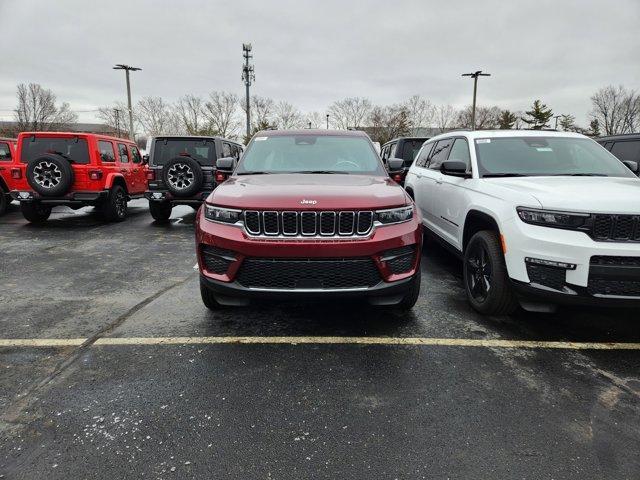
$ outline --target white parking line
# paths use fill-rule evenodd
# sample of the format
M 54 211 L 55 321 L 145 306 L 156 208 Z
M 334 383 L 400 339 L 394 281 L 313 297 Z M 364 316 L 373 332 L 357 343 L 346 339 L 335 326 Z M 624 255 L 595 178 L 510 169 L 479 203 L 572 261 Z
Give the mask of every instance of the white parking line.
M 440 338 L 418 337 L 354 337 L 332 336 L 210 336 L 206 337 L 105 337 L 97 339 L 92 345 L 99 346 L 154 345 L 201 345 L 232 344 L 282 344 L 289 345 L 310 344 L 367 345 L 434 346 L 497 348 L 534 349 L 598 350 L 640 350 L 640 343 L 614 342 L 576 342 L 520 340 L 484 339 Z M 77 338 L 67 339 L 0 339 L 0 347 L 65 347 L 82 345 L 87 339 Z

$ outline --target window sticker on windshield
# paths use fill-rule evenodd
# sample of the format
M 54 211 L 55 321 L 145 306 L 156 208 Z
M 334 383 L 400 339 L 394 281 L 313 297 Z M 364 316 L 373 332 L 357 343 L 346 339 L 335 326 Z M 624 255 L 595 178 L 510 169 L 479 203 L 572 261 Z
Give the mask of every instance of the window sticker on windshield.
M 253 140 L 258 141 L 264 141 L 268 139 L 268 137 L 257 137 Z
M 491 143 L 491 139 L 485 138 L 483 139 L 476 139 L 476 143 L 479 144 L 487 143 Z
M 536 150 L 540 152 L 552 152 L 553 150 L 552 148 L 548 147 L 537 147 Z

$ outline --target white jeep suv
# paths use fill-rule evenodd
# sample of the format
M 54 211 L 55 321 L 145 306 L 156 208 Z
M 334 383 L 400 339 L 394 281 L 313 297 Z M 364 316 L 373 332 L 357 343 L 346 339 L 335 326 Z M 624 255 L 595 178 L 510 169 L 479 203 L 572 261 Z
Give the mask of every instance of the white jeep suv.
M 640 180 L 633 174 L 639 168 L 635 162 L 622 162 L 593 140 L 578 134 L 563 132 L 502 130 L 498 131 L 467 131 L 451 132 L 432 138 L 423 145 L 407 175 L 405 186 L 421 213 L 426 229 L 463 258 L 464 282 L 470 304 L 479 312 L 489 314 L 509 314 L 520 305 L 529 310 L 548 310 L 561 303 L 640 305 Z

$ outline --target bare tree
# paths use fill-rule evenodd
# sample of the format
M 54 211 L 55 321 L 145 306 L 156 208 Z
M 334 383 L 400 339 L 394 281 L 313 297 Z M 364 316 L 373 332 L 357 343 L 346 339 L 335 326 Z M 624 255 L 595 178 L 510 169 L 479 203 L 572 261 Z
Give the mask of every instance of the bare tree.
M 96 116 L 99 120 L 112 129 L 117 135 L 129 138 L 129 134 L 127 124 L 128 115 L 127 114 L 128 110 L 126 105 L 120 102 L 116 102 L 113 106 L 104 106 L 99 108 Z
M 448 130 L 450 130 L 453 126 L 457 116 L 457 113 L 453 106 L 449 105 L 441 105 L 436 107 L 434 116 L 435 126 L 440 129 L 440 132 L 443 133 Z
M 621 134 L 634 132 L 639 126 L 640 122 L 640 97 L 635 90 L 628 90 L 622 86 L 608 86 L 598 90 L 591 98 L 592 105 L 591 118 L 598 121 L 599 126 L 603 129 L 605 135 Z
M 197 135 L 210 134 L 210 129 L 207 124 L 207 120 L 205 112 L 205 103 L 202 98 L 191 94 L 179 98 L 175 106 L 175 112 L 181 124 L 181 129 L 190 135 Z
M 383 144 L 399 136 L 406 136 L 411 134 L 411 126 L 410 115 L 406 105 L 393 105 L 389 106 L 377 106 L 372 109 L 369 122 L 370 126 L 369 133 L 373 141 Z
M 497 128 L 500 124 L 501 109 L 496 106 L 489 107 L 481 106 L 477 106 L 476 109 L 475 128 L 479 130 L 484 129 L 490 129 Z M 471 104 L 459 112 L 457 118 L 457 126 L 464 128 L 473 129 L 473 110 Z
M 20 131 L 38 131 L 55 129 L 64 130 L 77 121 L 77 115 L 70 110 L 68 103 L 64 102 L 58 106 L 56 103 L 56 95 L 49 89 L 44 88 L 39 84 L 31 83 L 27 85 L 20 83 L 17 87 L 17 92 L 18 104 L 14 115 Z
M 305 126 L 311 125 L 311 128 L 318 129 L 322 129 L 326 128 L 326 114 L 316 111 L 312 112 L 304 114 L 304 120 Z
M 332 125 L 339 129 L 360 128 L 364 126 L 364 122 L 368 119 L 373 107 L 371 101 L 363 97 L 351 97 L 343 100 L 334 102 L 329 108 L 328 111 Z
M 209 99 L 205 105 L 205 113 L 212 132 L 217 135 L 227 138 L 237 138 L 239 128 L 241 123 L 238 117 L 239 105 L 239 97 L 234 93 L 213 91 L 209 95 Z
M 413 129 L 424 127 L 428 127 L 432 125 L 435 111 L 434 107 L 429 100 L 425 99 L 419 95 L 413 95 L 403 104 L 407 112 L 410 125 Z
M 251 111 L 251 125 L 253 132 L 272 125 L 273 122 L 275 102 L 270 98 L 255 95 L 251 97 L 250 105 Z M 246 107 L 243 103 L 242 109 L 246 114 Z
M 284 129 L 303 128 L 307 125 L 304 124 L 304 118 L 301 112 L 293 105 L 285 101 L 279 101 L 274 107 L 273 120 L 278 129 Z
M 135 112 L 137 120 L 141 126 L 144 132 L 152 136 L 163 134 L 179 134 L 183 133 L 180 127 L 180 121 L 178 116 L 171 106 L 160 97 L 143 97 L 138 101 Z

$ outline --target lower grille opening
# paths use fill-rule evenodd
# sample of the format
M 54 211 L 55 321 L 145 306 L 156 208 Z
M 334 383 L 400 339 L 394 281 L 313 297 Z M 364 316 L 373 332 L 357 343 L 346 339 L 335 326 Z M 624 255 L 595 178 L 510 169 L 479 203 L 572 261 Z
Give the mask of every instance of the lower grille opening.
M 562 268 L 542 265 L 527 264 L 527 272 L 530 282 L 557 290 L 562 290 L 566 282 L 566 270 Z
M 595 256 L 591 257 L 588 286 L 588 292 L 592 295 L 599 295 L 629 297 L 640 297 L 640 257 L 616 256 Z
M 206 245 L 202 245 L 201 248 L 203 260 L 207 271 L 221 275 L 226 273 L 230 265 L 236 260 L 235 253 L 232 251 Z
M 381 281 L 380 274 L 373 260 L 369 258 L 345 258 L 327 259 L 305 258 L 247 258 L 243 262 L 238 273 L 237 280 L 239 284 L 249 288 L 280 289 L 340 289 L 372 287 Z
M 412 269 L 415 258 L 415 245 L 411 245 L 390 250 L 384 251 L 382 257 L 393 274 L 397 274 L 404 273 Z

